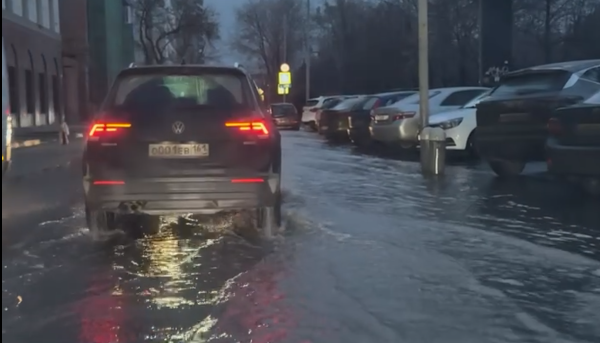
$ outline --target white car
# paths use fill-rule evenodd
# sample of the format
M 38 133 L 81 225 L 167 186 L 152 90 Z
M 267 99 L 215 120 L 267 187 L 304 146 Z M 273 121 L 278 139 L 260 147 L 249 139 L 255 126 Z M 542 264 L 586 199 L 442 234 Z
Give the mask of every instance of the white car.
M 371 122 L 370 129 L 373 140 L 389 145 L 399 147 L 403 149 L 411 149 L 417 146 L 418 142 L 418 135 L 420 131 L 420 123 L 419 108 L 420 94 L 415 94 L 387 107 L 378 108 L 374 112 L 374 116 Z M 429 111 L 431 116 L 440 113 L 460 109 L 475 98 L 479 98 L 484 93 L 489 92 L 490 88 L 478 87 L 454 87 L 450 88 L 443 88 L 433 89 L 429 91 Z
M 318 120 L 317 116 L 320 109 L 328 102 L 339 99 L 343 99 L 343 96 L 322 96 L 317 98 L 309 99 L 303 108 L 302 116 L 301 120 L 303 125 L 309 127 L 315 131 L 317 130 L 317 126 Z
M 430 127 L 439 127 L 445 130 L 446 136 L 446 146 L 448 150 L 459 151 L 465 152 L 473 156 L 477 155 L 474 143 L 474 133 L 477 126 L 476 115 L 476 107 L 478 103 L 485 100 L 489 94 L 488 91 L 479 97 L 474 99 L 460 109 L 441 113 L 435 114 L 430 117 Z

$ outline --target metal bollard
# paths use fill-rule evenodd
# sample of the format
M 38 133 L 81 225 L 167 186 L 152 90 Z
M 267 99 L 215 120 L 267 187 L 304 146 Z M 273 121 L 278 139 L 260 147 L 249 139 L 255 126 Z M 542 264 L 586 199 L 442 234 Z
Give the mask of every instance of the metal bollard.
M 430 175 L 441 175 L 445 173 L 446 150 L 446 137 L 445 132 L 442 128 L 427 127 L 422 130 L 420 137 L 420 157 L 422 170 L 423 174 Z

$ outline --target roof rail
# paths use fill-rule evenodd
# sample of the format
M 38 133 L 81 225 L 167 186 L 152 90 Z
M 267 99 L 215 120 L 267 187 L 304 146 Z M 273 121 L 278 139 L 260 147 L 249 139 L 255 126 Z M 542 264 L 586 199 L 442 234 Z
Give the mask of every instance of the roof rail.
M 136 62 L 133 62 L 129 64 L 128 68 L 134 68 L 138 66 L 134 63 Z

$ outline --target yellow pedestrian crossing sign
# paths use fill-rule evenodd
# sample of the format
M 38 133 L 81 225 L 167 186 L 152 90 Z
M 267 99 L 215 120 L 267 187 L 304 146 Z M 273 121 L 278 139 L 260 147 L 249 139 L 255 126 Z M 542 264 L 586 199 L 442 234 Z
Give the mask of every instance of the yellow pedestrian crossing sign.
M 288 87 L 285 85 L 279 84 L 278 87 L 278 94 L 281 95 L 285 95 L 289 94 L 290 87 Z
M 291 73 L 289 72 L 279 72 L 278 84 L 283 85 L 288 85 L 288 86 L 292 84 Z

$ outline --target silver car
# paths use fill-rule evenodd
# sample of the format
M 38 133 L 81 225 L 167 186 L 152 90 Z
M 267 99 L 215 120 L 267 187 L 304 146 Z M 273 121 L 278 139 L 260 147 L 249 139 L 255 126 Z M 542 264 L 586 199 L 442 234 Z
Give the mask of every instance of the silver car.
M 3 179 L 9 165 L 11 157 L 11 128 L 9 108 L 9 93 L 8 78 L 6 60 L 4 45 L 4 39 L 2 42 L 2 109 L 4 113 L 2 123 L 2 171 Z
M 419 104 L 420 96 L 416 94 L 399 101 L 389 106 L 380 108 L 374 111 L 370 127 L 371 136 L 373 140 L 387 145 L 398 146 L 405 149 L 415 148 L 418 143 L 418 135 L 420 131 Z M 456 87 L 452 88 L 442 88 L 429 90 L 429 101 L 430 115 L 458 109 L 477 97 L 490 90 L 489 88 L 479 87 Z

